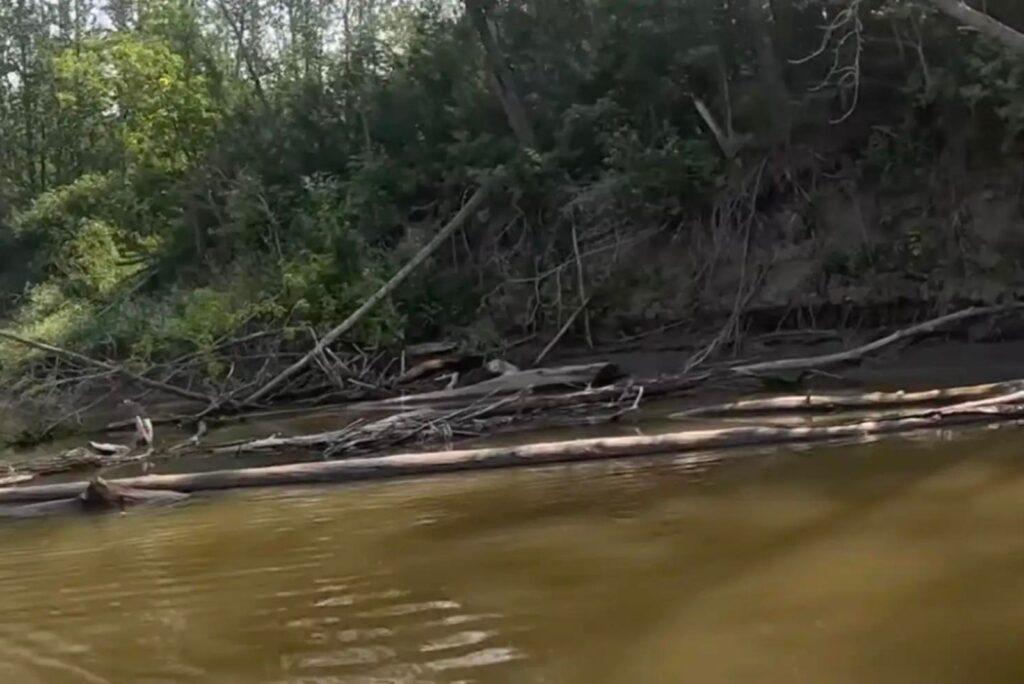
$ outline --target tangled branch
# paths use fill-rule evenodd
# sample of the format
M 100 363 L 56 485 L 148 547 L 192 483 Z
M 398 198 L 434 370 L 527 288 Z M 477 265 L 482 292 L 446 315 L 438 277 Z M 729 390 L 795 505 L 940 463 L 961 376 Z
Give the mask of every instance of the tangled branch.
M 850 92 L 850 101 L 840 116 L 831 120 L 833 124 L 841 123 L 850 117 L 855 110 L 859 101 L 861 80 L 861 58 L 863 51 L 863 24 L 859 13 L 862 0 L 850 0 L 849 4 L 841 10 L 822 28 L 823 32 L 821 45 L 806 57 L 790 60 L 791 64 L 798 65 L 808 63 L 820 57 L 831 49 L 832 61 L 826 74 L 821 81 L 810 89 L 811 92 L 819 92 L 831 86 L 843 94 Z

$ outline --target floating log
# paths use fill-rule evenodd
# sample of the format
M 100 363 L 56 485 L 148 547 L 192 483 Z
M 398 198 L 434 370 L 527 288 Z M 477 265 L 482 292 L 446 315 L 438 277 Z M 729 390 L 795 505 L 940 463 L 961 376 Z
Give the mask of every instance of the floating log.
M 962 410 L 951 407 L 935 411 L 830 426 L 810 427 L 745 427 L 692 431 L 655 435 L 585 439 L 525 445 L 407 454 L 184 474 L 153 475 L 115 480 L 113 484 L 133 489 L 191 492 L 237 488 L 348 482 L 459 471 L 668 454 L 727 448 L 856 439 L 879 435 L 1024 418 L 1024 405 L 986 405 Z M 75 497 L 86 487 L 84 483 L 0 488 L 0 504 L 40 502 Z

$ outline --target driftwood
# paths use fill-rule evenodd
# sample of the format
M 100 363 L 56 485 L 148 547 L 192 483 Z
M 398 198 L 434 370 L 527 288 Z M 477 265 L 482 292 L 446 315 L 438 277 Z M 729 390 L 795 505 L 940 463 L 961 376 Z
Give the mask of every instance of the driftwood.
M 453 218 L 387 282 L 341 323 L 322 337 L 310 351 L 292 365 L 285 369 L 245 399 L 245 404 L 254 404 L 267 397 L 286 381 L 323 353 L 325 349 L 358 324 L 360 320 L 392 292 L 442 244 L 457 230 L 481 207 L 491 187 L 486 184 L 479 187 Z
M 367 408 L 380 408 L 398 406 L 439 406 L 465 402 L 484 397 L 562 387 L 583 387 L 606 384 L 622 375 L 615 363 L 600 362 L 582 365 L 532 369 L 512 372 L 468 386 L 397 397 L 363 405 Z
M 91 449 L 80 447 L 69 449 L 55 456 L 40 456 L 8 463 L 12 476 L 44 476 L 84 470 L 92 470 L 112 467 L 144 460 L 153 455 L 154 451 L 149 448 L 139 451 L 123 445 L 107 444 L 90 442 Z
M 97 477 L 85 484 L 84 488 L 75 496 L 37 503 L 21 505 L 0 505 L 0 518 L 27 518 L 54 515 L 81 513 L 101 513 L 115 511 L 125 512 L 127 508 L 141 506 L 164 506 L 178 503 L 188 498 L 188 494 L 170 491 L 148 490 L 134 488 Z
M 1005 394 L 1024 388 L 1024 379 L 1011 381 L 910 392 L 906 391 L 832 394 L 805 394 L 749 399 L 696 408 L 671 414 L 671 418 L 742 413 L 764 413 L 782 411 L 816 412 L 946 403 L 951 401 L 978 398 L 998 397 L 1002 401 L 1006 401 Z
M 414 442 L 418 445 L 435 444 L 449 445 L 454 439 L 477 437 L 526 430 L 590 426 L 611 422 L 637 407 L 638 391 L 619 396 L 617 400 L 598 405 L 567 403 L 536 407 L 529 396 L 510 396 L 487 402 L 479 402 L 451 411 L 428 408 L 406 411 L 372 420 L 355 420 L 341 429 L 297 436 L 277 436 L 218 445 L 212 448 L 214 453 L 253 453 L 291 449 L 322 449 L 326 457 L 351 457 Z
M 152 475 L 116 480 L 112 484 L 133 489 L 191 492 L 236 488 L 346 482 L 460 471 L 681 453 L 740 447 L 860 439 L 872 436 L 1024 418 L 1024 405 L 987 405 L 972 409 L 947 409 L 823 427 L 744 427 L 680 432 L 657 435 L 585 439 L 515 446 L 392 455 L 370 458 L 300 463 L 286 465 L 184 474 Z M 0 488 L 0 504 L 28 503 L 75 497 L 83 490 L 84 483 Z M 697 462 L 721 456 L 696 455 Z
M 219 451 L 247 452 L 289 448 L 325 450 L 328 455 L 356 455 L 409 443 L 451 443 L 454 439 L 528 428 L 608 422 L 639 406 L 641 399 L 681 394 L 729 378 L 741 379 L 777 370 L 814 369 L 819 366 L 854 361 L 890 345 L 970 317 L 1002 313 L 1020 305 L 969 309 L 923 323 L 842 353 L 769 362 L 737 364 L 663 377 L 640 384 L 629 379 L 606 385 L 620 374 L 613 364 L 601 363 L 513 372 L 470 386 L 354 405 L 350 407 L 387 417 L 354 423 L 337 430 L 318 434 L 268 438 L 220 445 Z M 787 410 L 832 410 L 939 404 L 970 399 L 982 399 L 941 409 L 964 413 L 1000 413 L 1009 405 L 1024 400 L 1024 380 L 1005 383 L 907 393 L 872 393 L 861 395 L 799 395 L 749 400 L 686 412 L 676 416 Z M 77 448 L 59 456 L 16 463 L 2 485 L 18 482 L 11 479 L 90 468 L 106 467 L 145 457 L 119 453 L 101 455 Z M 171 448 L 168 453 L 197 448 L 204 429 L 201 425 L 196 436 Z M 582 386 L 587 389 L 565 392 L 541 391 Z M 906 418 L 918 415 L 905 413 L 891 418 Z
M 36 476 L 29 474 L 12 472 L 6 475 L 0 476 L 0 487 L 6 487 L 21 484 L 32 480 Z
M 481 434 L 485 431 L 506 432 L 524 427 L 533 417 L 540 428 L 552 420 L 563 425 L 586 424 L 578 412 L 588 406 L 596 410 L 594 424 L 615 420 L 622 412 L 638 406 L 641 398 L 674 395 L 694 389 L 717 378 L 756 376 L 761 373 L 800 369 L 815 370 L 819 367 L 854 361 L 883 348 L 971 317 L 1004 312 L 1018 307 L 1014 305 L 966 309 L 897 332 L 851 350 L 820 356 L 741 364 L 701 372 L 673 375 L 636 385 L 629 379 L 617 384 L 606 384 L 621 375 L 615 364 L 601 363 L 513 372 L 469 386 L 398 397 L 352 407 L 366 411 L 385 410 L 408 411 L 369 422 L 354 423 L 337 430 L 307 435 L 277 436 L 219 446 L 216 451 L 241 453 L 285 449 L 325 449 L 328 456 L 362 454 L 369 450 L 389 448 L 415 440 L 428 443 Z M 803 395 L 747 400 L 673 414 L 674 419 L 705 414 L 783 410 L 831 410 L 939 403 L 995 395 L 1024 387 L 1024 381 L 908 393 L 871 393 L 859 395 Z M 565 393 L 537 394 L 535 390 L 586 385 L 586 390 Z M 494 398 L 501 399 L 488 407 L 478 408 L 479 401 Z M 453 413 L 440 412 L 445 407 L 463 407 Z M 996 398 L 996 402 L 1008 403 L 1007 397 Z M 557 416 L 543 416 L 553 411 Z

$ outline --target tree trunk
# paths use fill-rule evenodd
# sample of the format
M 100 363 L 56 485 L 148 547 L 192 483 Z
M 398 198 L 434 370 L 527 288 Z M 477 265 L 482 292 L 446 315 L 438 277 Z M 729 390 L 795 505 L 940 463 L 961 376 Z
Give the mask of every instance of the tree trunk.
M 496 36 L 483 5 L 483 0 L 465 0 L 466 10 L 481 40 L 488 66 L 490 84 L 502 104 L 511 127 L 524 149 L 537 149 L 536 136 L 511 72 L 498 44 Z
M 771 17 L 762 0 L 748 0 L 745 13 L 746 22 L 755 42 L 758 58 L 758 70 L 765 101 L 769 103 L 769 110 L 766 114 L 771 123 L 771 143 L 776 144 L 788 141 L 791 122 L 789 107 L 789 96 L 782 69 L 777 54 Z

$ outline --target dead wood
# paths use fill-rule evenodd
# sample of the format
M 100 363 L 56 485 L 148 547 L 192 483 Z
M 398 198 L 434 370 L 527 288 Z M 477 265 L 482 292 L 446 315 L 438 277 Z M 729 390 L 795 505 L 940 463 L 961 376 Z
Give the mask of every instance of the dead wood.
M 614 400 L 597 405 L 593 403 L 575 404 L 568 401 L 540 406 L 533 404 L 529 395 L 516 395 L 490 400 L 480 400 L 462 408 L 447 411 L 434 408 L 423 408 L 380 417 L 373 420 L 354 420 L 341 429 L 297 436 L 275 436 L 245 441 L 238 441 L 213 447 L 215 453 L 252 453 L 293 449 L 322 449 L 326 457 L 349 457 L 384 450 L 411 443 L 419 445 L 434 444 L 450 445 L 454 440 L 520 431 L 598 425 L 616 420 L 637 406 L 638 393 L 617 396 Z
M 622 375 L 615 364 L 604 362 L 548 368 L 541 368 L 510 372 L 472 385 L 467 386 L 403 396 L 363 405 L 359 408 L 381 408 L 397 406 L 442 406 L 454 403 L 465 403 L 477 398 L 563 387 L 585 387 L 604 384 Z
M 29 474 L 23 474 L 12 472 L 6 475 L 0 476 L 0 487 L 6 487 L 21 484 L 32 480 L 36 476 Z
M 962 425 L 1014 420 L 1024 417 L 1024 406 L 1014 404 L 989 406 L 966 410 L 942 410 L 822 427 L 744 427 L 680 432 L 657 435 L 585 439 L 514 446 L 403 454 L 360 459 L 300 463 L 286 465 L 184 474 L 153 475 L 115 480 L 112 484 L 135 489 L 184 492 L 321 483 L 333 483 L 461 471 L 667 454 L 753 446 L 859 439 L 873 436 Z M 40 502 L 77 496 L 83 489 L 83 483 L 0 488 L 0 504 Z M 694 457 L 700 461 L 713 457 L 706 455 Z
M 907 391 L 831 394 L 805 394 L 749 399 L 702 407 L 672 414 L 671 418 L 740 413 L 762 413 L 784 411 L 814 412 L 944 403 L 971 398 L 986 398 L 995 395 L 1002 399 L 1006 393 L 1024 388 L 1024 379 L 1005 382 L 943 388 L 912 392 Z
M 982 307 L 972 307 L 949 314 L 903 329 L 864 345 L 845 351 L 816 356 L 784 359 L 732 366 L 729 371 L 734 374 L 755 375 L 782 371 L 819 369 L 860 360 L 869 355 L 882 349 L 940 329 L 954 323 L 958 323 L 973 318 L 1000 314 L 1024 308 L 1024 304 L 1014 303 L 1013 304 Z

